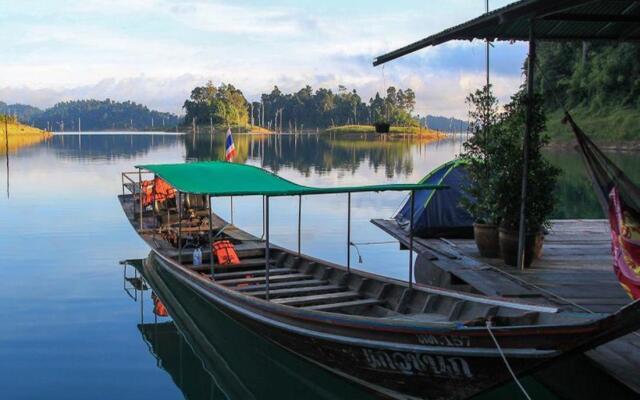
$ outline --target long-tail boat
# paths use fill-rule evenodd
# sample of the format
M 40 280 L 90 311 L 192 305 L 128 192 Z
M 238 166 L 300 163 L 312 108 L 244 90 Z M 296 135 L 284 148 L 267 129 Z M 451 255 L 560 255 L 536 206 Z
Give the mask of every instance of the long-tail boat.
M 181 285 L 231 318 L 294 354 L 387 397 L 404 398 L 455 399 L 467 398 L 541 366 L 558 357 L 593 347 L 635 330 L 640 326 L 640 303 L 635 302 L 612 314 L 583 313 L 568 309 L 536 305 L 416 284 L 412 276 L 413 261 L 411 240 L 409 246 L 409 280 L 403 281 L 352 269 L 349 254 L 345 266 L 321 260 L 290 249 L 269 242 L 269 199 L 278 196 L 299 196 L 344 193 L 348 196 L 347 250 L 350 246 L 350 199 L 353 192 L 410 191 L 412 200 L 414 191 L 427 188 L 441 190 L 445 187 L 421 184 L 395 184 L 322 188 L 299 185 L 257 167 L 224 162 L 199 162 L 182 164 L 139 165 L 136 172 L 122 174 L 123 193 L 119 198 L 128 220 L 152 249 L 145 267 L 154 270 L 157 276 L 171 277 L 172 285 Z M 211 197 L 262 196 L 264 201 L 264 239 L 252 235 L 223 220 L 212 211 Z M 232 243 L 240 261 L 230 264 L 218 263 L 211 247 L 222 240 Z

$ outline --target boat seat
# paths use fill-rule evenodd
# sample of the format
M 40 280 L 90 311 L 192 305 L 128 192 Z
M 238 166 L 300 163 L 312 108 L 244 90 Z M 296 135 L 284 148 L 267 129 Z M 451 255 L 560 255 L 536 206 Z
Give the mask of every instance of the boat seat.
M 259 269 L 255 270 L 251 270 L 231 272 L 224 272 L 215 274 L 215 281 L 221 281 L 229 279 L 243 278 L 249 275 L 256 277 L 263 276 L 267 273 L 265 269 Z M 279 275 L 293 273 L 297 271 L 289 268 L 271 268 L 270 271 L 270 275 Z
M 219 284 L 226 286 L 242 285 L 247 284 L 261 284 L 266 282 L 266 277 L 251 277 L 253 278 L 230 279 L 219 282 Z M 297 281 L 302 280 L 313 279 L 313 276 L 303 274 L 295 273 L 293 274 L 286 274 L 273 276 L 269 278 L 270 282 L 274 282 Z
M 329 282 L 325 280 L 313 279 L 308 280 L 285 282 L 271 282 L 269 286 L 270 288 L 270 294 L 273 290 L 289 288 L 307 287 L 311 287 L 321 285 L 325 285 Z M 255 292 L 266 291 L 266 284 L 258 284 L 254 285 L 241 287 L 235 287 L 234 289 L 240 292 L 247 292 L 247 294 L 253 294 L 250 292 Z
M 308 310 L 321 311 L 325 311 L 329 312 L 338 310 L 342 308 L 361 306 L 368 306 L 384 304 L 382 300 L 369 298 L 365 299 L 361 299 L 337 303 L 324 304 L 301 307 Z
M 345 290 L 344 286 L 323 284 L 315 286 L 310 286 L 279 289 L 270 289 L 269 294 L 271 299 L 272 298 L 293 297 L 298 295 L 305 294 L 309 295 L 313 294 L 330 293 Z M 262 298 L 266 297 L 266 290 L 259 291 L 246 293 L 253 296 Z
M 274 303 L 291 306 L 304 306 L 309 305 L 340 302 L 341 301 L 356 299 L 361 295 L 357 292 L 353 291 L 340 292 L 296 297 L 277 299 L 273 300 Z
M 226 272 L 235 271 L 245 270 L 258 267 L 265 268 L 266 262 L 266 258 L 255 258 L 251 259 L 240 260 L 240 263 L 234 264 L 214 264 L 214 272 L 218 272 L 222 273 Z M 201 265 L 195 266 L 191 264 L 185 266 L 192 270 L 199 272 L 209 272 L 212 266 L 207 262 L 203 262 Z M 270 265 L 274 266 L 277 260 L 270 260 Z

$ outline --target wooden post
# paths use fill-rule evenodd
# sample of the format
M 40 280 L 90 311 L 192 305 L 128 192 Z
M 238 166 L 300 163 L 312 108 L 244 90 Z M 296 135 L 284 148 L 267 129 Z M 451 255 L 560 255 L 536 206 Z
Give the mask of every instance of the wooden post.
M 347 227 L 347 272 L 350 273 L 350 258 L 351 250 L 350 252 L 351 242 L 351 192 L 348 192 L 348 202 L 347 206 L 348 210 L 347 217 L 348 222 Z
M 214 265 L 213 243 L 212 238 L 212 214 L 211 195 L 207 195 L 208 203 L 208 225 L 209 223 L 208 232 L 208 236 L 210 256 L 210 270 L 211 280 L 215 280 Z
M 532 124 L 532 116 L 534 104 L 534 70 L 536 54 L 536 46 L 534 32 L 534 24 L 535 20 L 531 18 L 529 32 L 529 51 L 527 63 L 527 96 L 525 129 L 523 141 L 523 163 L 522 172 L 521 195 L 520 217 L 519 224 L 519 238 L 518 243 L 517 264 L 521 270 L 524 270 L 525 261 L 524 256 L 524 250 L 526 234 L 526 205 L 528 177 L 529 146 Z
M 177 194 L 177 202 L 176 202 L 178 209 L 178 214 L 179 218 L 178 225 L 178 262 L 181 263 L 182 259 L 182 213 L 183 215 L 182 206 L 182 192 L 178 191 Z
M 266 269 L 265 273 L 266 295 L 266 299 L 268 302 L 270 298 L 269 291 L 269 283 L 270 261 L 269 224 L 269 201 L 270 197 L 266 195 L 265 212 L 265 263 L 266 261 L 265 269 Z
M 412 288 L 413 284 L 413 240 L 414 236 L 413 232 L 414 220 L 415 191 L 412 190 L 410 197 L 410 212 L 409 239 L 409 288 Z

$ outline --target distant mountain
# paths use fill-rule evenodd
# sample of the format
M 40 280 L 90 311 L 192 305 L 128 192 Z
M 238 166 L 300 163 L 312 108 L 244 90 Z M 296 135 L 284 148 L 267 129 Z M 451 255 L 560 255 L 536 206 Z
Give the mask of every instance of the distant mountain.
M 17 116 L 19 120 L 42 129 L 46 129 L 54 131 L 77 131 L 79 122 L 83 131 L 118 130 L 130 130 L 169 129 L 178 125 L 179 117 L 173 114 L 149 110 L 146 106 L 128 101 L 122 103 L 108 99 L 104 100 L 78 100 L 59 103 L 44 111 L 32 106 L 16 104 L 10 105 L 0 102 L 0 113 L 4 113 Z
M 428 115 L 419 119 L 422 125 L 432 129 L 444 132 L 465 132 L 468 127 L 468 123 L 465 121 L 450 117 Z
M 37 115 L 42 113 L 43 111 L 39 108 L 28 105 L 19 104 L 15 104 L 9 105 L 1 101 L 0 102 L 0 114 L 15 116 L 20 121 L 29 121 Z

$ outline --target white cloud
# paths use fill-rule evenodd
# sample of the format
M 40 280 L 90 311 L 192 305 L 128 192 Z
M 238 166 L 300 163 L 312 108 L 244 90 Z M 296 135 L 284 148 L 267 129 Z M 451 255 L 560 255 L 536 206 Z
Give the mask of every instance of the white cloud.
M 462 116 L 467 113 L 463 98 L 473 86 L 482 84 L 478 67 L 467 61 L 483 58 L 479 44 L 455 43 L 424 50 L 417 54 L 389 64 L 384 70 L 370 66 L 373 57 L 482 12 L 482 6 L 470 7 L 466 1 L 454 0 L 446 7 L 433 5 L 419 13 L 407 5 L 395 7 L 384 4 L 359 7 L 354 3 L 313 3 L 300 1 L 286 6 L 245 1 L 241 2 L 194 0 L 86 0 L 80 3 L 69 1 L 41 3 L 31 8 L 14 2 L 10 8 L 11 21 L 7 31 L 14 35 L 7 40 L 9 57 L 0 59 L 0 101 L 29 103 L 46 108 L 58 101 L 76 98 L 107 98 L 136 101 L 164 111 L 177 112 L 193 86 L 211 81 L 234 83 L 250 100 L 277 85 L 284 91 L 296 90 L 305 85 L 335 87 L 339 84 L 356 88 L 365 100 L 383 89 L 384 84 L 413 88 L 417 94 L 417 112 Z M 493 78 L 499 89 L 508 94 L 517 88 L 520 78 L 515 67 L 513 72 L 499 70 Z

